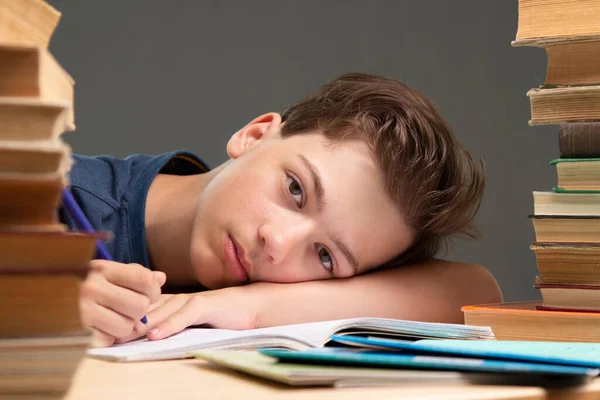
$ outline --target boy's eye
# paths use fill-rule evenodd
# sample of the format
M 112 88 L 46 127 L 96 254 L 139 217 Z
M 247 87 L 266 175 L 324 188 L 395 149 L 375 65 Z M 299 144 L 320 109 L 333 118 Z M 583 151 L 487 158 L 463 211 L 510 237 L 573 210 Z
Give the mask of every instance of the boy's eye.
M 286 183 L 288 192 L 290 193 L 298 206 L 298 207 L 302 207 L 304 200 L 304 192 L 302 187 L 298 180 L 287 174 Z
M 319 244 L 316 244 L 317 248 L 319 261 L 323 266 L 329 273 L 332 273 L 334 268 L 333 261 L 333 260 L 328 249 Z

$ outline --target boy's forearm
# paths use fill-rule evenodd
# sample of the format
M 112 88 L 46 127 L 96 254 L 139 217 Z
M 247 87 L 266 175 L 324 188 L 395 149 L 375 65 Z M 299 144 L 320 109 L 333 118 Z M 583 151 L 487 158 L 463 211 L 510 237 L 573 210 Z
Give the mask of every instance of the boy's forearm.
M 289 284 L 255 283 L 241 289 L 250 297 L 250 301 L 255 302 L 258 314 L 257 327 L 263 327 L 314 321 L 367 316 L 442 322 L 462 323 L 464 318 L 459 308 L 466 304 L 484 303 L 502 301 L 501 293 L 493 277 L 484 268 L 474 265 L 433 260 L 423 264 L 376 272 L 348 279 L 306 282 Z

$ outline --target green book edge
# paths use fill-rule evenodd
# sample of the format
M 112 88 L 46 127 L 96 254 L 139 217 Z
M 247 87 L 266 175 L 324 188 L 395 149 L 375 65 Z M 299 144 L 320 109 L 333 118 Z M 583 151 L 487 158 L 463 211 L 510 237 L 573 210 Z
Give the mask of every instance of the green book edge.
M 600 190 L 569 190 L 556 186 L 551 190 L 555 193 L 568 193 L 577 194 L 579 193 L 584 194 L 588 193 L 589 194 L 596 194 L 600 193 Z
M 559 158 L 553 160 L 548 164 L 553 165 L 555 165 L 559 163 L 568 162 L 585 162 L 600 161 L 600 158 Z
M 581 83 L 579 84 L 543 84 L 539 86 L 539 89 L 546 89 L 565 88 L 575 87 L 594 86 L 599 86 L 600 84 L 600 83 Z

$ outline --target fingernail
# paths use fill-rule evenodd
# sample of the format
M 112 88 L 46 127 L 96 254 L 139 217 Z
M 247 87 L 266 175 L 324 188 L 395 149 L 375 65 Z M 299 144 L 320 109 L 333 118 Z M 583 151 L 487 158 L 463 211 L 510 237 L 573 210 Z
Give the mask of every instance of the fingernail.
M 154 336 L 158 336 L 160 332 L 160 330 L 156 328 L 149 331 L 149 333 L 150 335 Z

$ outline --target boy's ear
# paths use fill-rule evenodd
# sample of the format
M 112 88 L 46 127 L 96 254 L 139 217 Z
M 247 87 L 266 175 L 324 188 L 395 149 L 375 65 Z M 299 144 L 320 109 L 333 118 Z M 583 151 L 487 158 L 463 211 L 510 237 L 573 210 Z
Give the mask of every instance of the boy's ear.
M 232 135 L 227 145 L 227 152 L 230 158 L 234 159 L 239 157 L 247 151 L 265 139 L 273 137 L 279 134 L 281 125 L 281 115 L 273 112 L 261 115 L 250 122 L 245 126 Z

